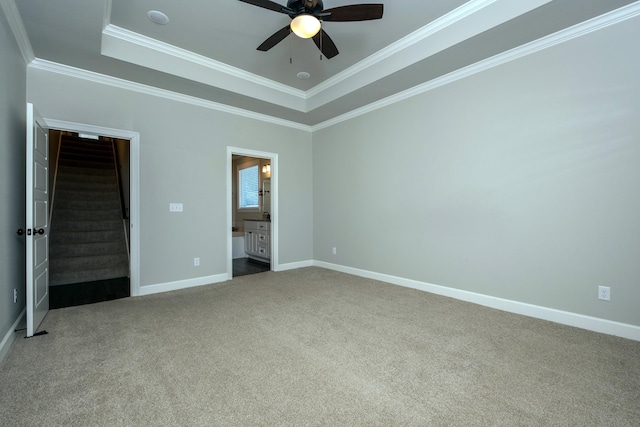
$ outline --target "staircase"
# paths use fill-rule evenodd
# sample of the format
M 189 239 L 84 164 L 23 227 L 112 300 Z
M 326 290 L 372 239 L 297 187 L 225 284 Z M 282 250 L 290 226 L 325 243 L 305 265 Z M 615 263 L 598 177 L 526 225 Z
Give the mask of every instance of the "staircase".
M 122 207 L 114 151 L 111 141 L 93 141 L 65 135 L 61 140 L 55 184 L 50 237 L 50 272 L 49 285 L 56 286 L 129 277 L 129 258 L 123 220 Z

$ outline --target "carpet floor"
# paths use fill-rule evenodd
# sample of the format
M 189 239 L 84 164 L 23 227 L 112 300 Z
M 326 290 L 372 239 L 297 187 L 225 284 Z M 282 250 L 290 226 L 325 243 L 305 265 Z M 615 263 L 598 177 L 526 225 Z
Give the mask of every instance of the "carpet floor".
M 356 426 L 548 426 L 640 426 L 640 343 L 504 312 L 440 296 L 314 267 L 244 276 L 219 284 L 50 311 L 42 326 L 49 335 L 16 340 L 0 367 L 0 424 L 14 426 L 53 425 L 85 425 Z

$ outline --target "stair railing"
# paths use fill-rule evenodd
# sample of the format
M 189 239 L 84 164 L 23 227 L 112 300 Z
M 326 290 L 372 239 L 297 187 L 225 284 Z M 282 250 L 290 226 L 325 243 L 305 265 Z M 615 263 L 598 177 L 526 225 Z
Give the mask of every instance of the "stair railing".
M 125 238 L 125 242 L 127 247 L 127 254 L 130 259 L 129 236 L 127 224 L 129 217 L 124 196 L 122 180 L 120 170 L 120 162 L 118 154 L 118 148 L 115 139 L 111 138 L 111 142 L 114 159 L 115 168 L 121 207 L 123 225 Z
M 59 160 L 62 142 L 62 132 L 58 132 L 58 140 L 57 151 L 55 157 L 54 173 L 53 182 L 50 188 L 51 193 L 49 213 L 49 220 L 48 222 L 50 228 L 51 226 L 51 222 L 53 213 L 53 209 L 58 173 L 59 164 Z
M 120 171 L 120 167 L 121 167 L 118 154 L 118 149 L 116 143 L 114 139 L 112 139 L 111 142 L 113 153 L 117 180 L 118 184 L 118 188 L 122 213 L 122 219 L 128 219 L 128 213 L 123 192 L 123 188 L 121 176 Z

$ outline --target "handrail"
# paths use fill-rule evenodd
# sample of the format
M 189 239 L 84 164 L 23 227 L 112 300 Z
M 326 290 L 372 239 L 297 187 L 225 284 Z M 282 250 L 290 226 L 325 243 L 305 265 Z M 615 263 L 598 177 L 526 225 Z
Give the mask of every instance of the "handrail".
M 114 157 L 114 162 L 116 171 L 116 175 L 118 184 L 118 189 L 120 200 L 122 214 L 122 218 L 127 219 L 129 218 L 124 196 L 123 192 L 123 188 L 120 171 L 120 166 L 117 146 L 114 139 L 111 139 L 111 143 Z
M 62 142 L 62 132 L 58 132 L 58 144 L 57 151 L 55 159 L 54 173 L 53 182 L 51 186 L 51 194 L 48 225 L 51 227 L 51 222 L 53 215 L 53 210 L 55 195 L 58 174 L 59 166 L 59 160 Z M 50 152 L 48 154 L 50 157 Z M 46 189 L 49 191 L 49 188 Z

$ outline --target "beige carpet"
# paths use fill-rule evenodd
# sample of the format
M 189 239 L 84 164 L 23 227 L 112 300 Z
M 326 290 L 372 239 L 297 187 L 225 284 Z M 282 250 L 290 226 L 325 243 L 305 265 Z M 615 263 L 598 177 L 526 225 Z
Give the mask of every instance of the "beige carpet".
M 490 425 L 640 426 L 640 343 L 507 313 L 434 295 L 318 268 L 307 268 L 293 271 L 244 276 L 222 284 L 50 311 L 43 324 L 49 335 L 16 341 L 0 368 L 0 425 L 249 425 L 413 426 Z

